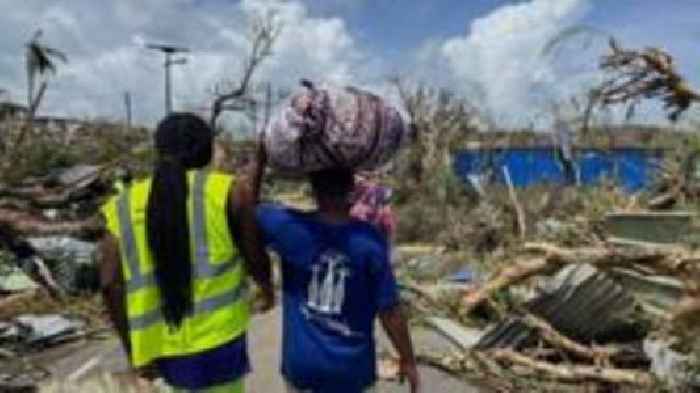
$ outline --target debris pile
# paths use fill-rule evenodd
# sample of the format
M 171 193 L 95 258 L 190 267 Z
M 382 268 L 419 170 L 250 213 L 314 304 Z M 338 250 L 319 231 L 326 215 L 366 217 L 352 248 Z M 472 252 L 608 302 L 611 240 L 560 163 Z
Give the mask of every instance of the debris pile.
M 19 140 L 18 135 L 23 135 L 22 143 L 0 144 L 0 284 L 0 391 L 36 391 L 36 385 L 54 373 L 42 359 L 53 351 L 61 351 L 75 341 L 77 345 L 96 339 L 95 333 L 104 330 L 106 323 L 105 314 L 96 292 L 99 287 L 97 269 L 97 240 L 104 229 L 97 210 L 104 200 L 147 168 L 151 155 L 146 129 L 131 129 L 120 125 L 77 121 L 65 126 L 27 127 L 23 121 L 0 120 L 0 128 L 7 131 L 5 142 Z
M 484 378 L 502 389 L 522 388 L 523 381 L 532 379 L 568 383 L 626 386 L 631 389 L 649 388 L 663 382 L 673 386 L 688 386 L 700 382 L 692 373 L 688 355 L 678 352 L 676 348 L 688 348 L 696 342 L 698 312 L 700 308 L 700 254 L 685 246 L 647 243 L 619 244 L 615 242 L 603 242 L 594 247 L 565 248 L 549 243 L 525 243 L 517 259 L 494 272 L 488 280 L 452 293 L 451 297 L 459 296 L 458 304 L 451 307 L 430 308 L 409 295 L 416 314 L 445 316 L 445 310 L 452 310 L 446 321 L 431 316 L 424 319 L 457 345 L 452 353 L 437 354 L 430 351 L 419 354 L 422 361 L 457 375 Z M 480 331 L 478 340 L 469 342 L 458 337 L 474 337 L 473 330 L 460 322 L 474 324 L 480 307 L 487 306 L 505 293 L 521 298 L 508 304 L 502 318 Z M 413 284 L 407 288 L 414 293 L 426 285 Z M 422 297 L 437 301 L 425 289 Z
M 54 173 L 41 178 L 29 179 L 12 187 L 0 185 L 0 248 L 9 252 L 9 262 L 14 261 L 27 275 L 45 287 L 55 296 L 84 289 L 96 289 L 94 257 L 96 239 L 102 231 L 102 225 L 97 214 L 98 207 L 102 200 L 112 192 L 111 174 L 105 174 L 101 167 L 81 165 Z

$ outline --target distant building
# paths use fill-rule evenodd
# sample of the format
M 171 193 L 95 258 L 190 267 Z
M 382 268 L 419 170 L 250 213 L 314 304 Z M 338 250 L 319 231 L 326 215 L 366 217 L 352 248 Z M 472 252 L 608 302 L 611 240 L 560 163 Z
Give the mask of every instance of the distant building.
M 11 119 L 24 120 L 28 114 L 28 110 L 26 106 L 17 103 L 9 102 L 0 102 L 0 121 Z

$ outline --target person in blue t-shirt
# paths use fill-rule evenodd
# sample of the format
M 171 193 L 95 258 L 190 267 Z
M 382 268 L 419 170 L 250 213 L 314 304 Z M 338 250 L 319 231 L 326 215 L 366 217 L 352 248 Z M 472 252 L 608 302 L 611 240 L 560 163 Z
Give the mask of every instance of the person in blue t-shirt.
M 310 174 L 310 180 L 318 211 L 306 213 L 279 205 L 260 205 L 257 210 L 259 227 L 266 245 L 280 256 L 283 288 L 283 328 L 282 373 L 288 384 L 289 392 L 328 393 L 358 393 L 371 389 L 376 380 L 374 321 L 377 315 L 400 356 L 400 375 L 409 381 L 411 392 L 417 392 L 419 380 L 409 332 L 400 307 L 396 281 L 389 260 L 390 251 L 387 239 L 371 224 L 350 218 L 350 197 L 354 184 L 354 174 L 348 169 L 330 169 Z M 258 191 L 265 163 L 264 150 L 260 149 L 255 187 Z

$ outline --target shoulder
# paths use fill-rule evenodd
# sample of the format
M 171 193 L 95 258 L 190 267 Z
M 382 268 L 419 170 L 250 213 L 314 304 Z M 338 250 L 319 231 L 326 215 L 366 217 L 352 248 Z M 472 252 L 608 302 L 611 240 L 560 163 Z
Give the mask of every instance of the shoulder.
M 264 203 L 257 206 L 256 213 L 258 220 L 264 222 L 290 222 L 305 219 L 306 217 L 305 213 L 280 204 L 268 203 Z
M 388 247 L 388 242 L 384 234 L 383 234 L 373 225 L 365 221 L 356 220 L 350 225 L 353 241 L 371 249 L 380 250 L 386 250 Z

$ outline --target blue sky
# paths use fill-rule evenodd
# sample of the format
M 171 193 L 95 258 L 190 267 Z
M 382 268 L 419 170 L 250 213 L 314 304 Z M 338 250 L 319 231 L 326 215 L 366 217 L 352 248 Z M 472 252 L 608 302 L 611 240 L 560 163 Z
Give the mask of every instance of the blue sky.
M 305 0 L 312 14 L 325 17 L 340 16 L 345 20 L 350 31 L 369 49 L 377 56 L 386 57 L 398 63 L 410 57 L 415 49 L 428 40 L 445 39 L 468 32 L 471 21 L 507 4 L 527 3 L 527 1 L 501 0 L 389 0 L 345 2 L 341 1 Z M 620 39 L 623 44 L 632 47 L 657 46 L 667 49 L 675 56 L 680 67 L 687 76 L 695 81 L 700 81 L 700 0 L 675 0 L 671 1 L 649 0 L 593 0 L 584 16 L 578 23 L 597 28 L 609 33 Z
M 401 55 L 409 53 L 426 40 L 447 38 L 468 32 L 470 22 L 504 5 L 522 3 L 528 1 L 498 0 L 411 0 L 343 1 L 305 0 L 312 15 L 326 17 L 339 16 L 344 19 L 352 33 L 377 55 L 401 59 Z M 700 1 L 694 0 L 595 0 L 590 2 L 590 8 L 579 23 L 601 29 L 612 34 L 631 46 L 662 46 L 676 54 L 681 65 L 685 68 L 695 67 L 696 74 L 700 74 Z
M 181 0 L 23 0 L 0 0 L 0 22 L 5 28 L 0 41 L 0 88 L 10 91 L 5 99 L 21 101 L 25 95 L 21 45 L 36 27 L 44 29 L 46 42 L 69 53 L 70 63 L 60 66 L 58 74 L 51 81 L 42 112 L 81 117 L 104 117 L 116 119 L 122 117 L 121 98 L 124 91 L 130 91 L 134 98 L 136 121 L 152 125 L 162 114 L 162 78 L 160 57 L 143 49 L 144 42 L 170 42 L 193 47 L 188 63 L 174 71 L 176 108 L 190 110 L 205 110 L 211 102 L 211 91 L 220 81 L 236 79 L 240 69 L 241 53 L 245 53 L 247 22 L 256 14 L 274 8 L 286 26 L 272 56 L 256 76 L 259 82 L 271 81 L 277 87 L 292 87 L 300 77 L 360 85 L 396 97 L 386 82 L 388 76 L 397 75 L 439 86 L 446 86 L 469 98 L 497 120 L 520 127 L 542 113 L 551 100 L 561 100 L 578 93 L 597 79 L 596 62 L 606 49 L 604 39 L 598 39 L 589 47 L 583 47 L 582 40 L 569 42 L 554 56 L 547 58 L 539 54 L 546 43 L 559 32 L 573 25 L 588 25 L 615 35 L 626 47 L 661 46 L 675 56 L 679 68 L 695 86 L 700 86 L 700 23 L 700 0 L 538 0 L 516 1 L 494 0 Z M 658 112 L 650 108 L 648 117 L 658 120 Z

